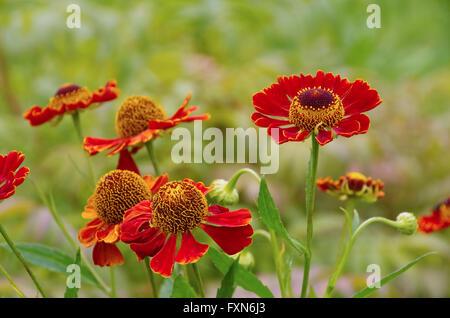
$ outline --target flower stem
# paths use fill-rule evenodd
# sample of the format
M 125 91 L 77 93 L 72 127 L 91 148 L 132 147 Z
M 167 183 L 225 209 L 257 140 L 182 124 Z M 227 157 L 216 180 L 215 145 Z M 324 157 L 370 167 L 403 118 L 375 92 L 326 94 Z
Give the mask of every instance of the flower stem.
M 115 273 L 115 271 L 114 266 L 110 266 L 110 292 L 111 298 L 115 298 L 117 297 L 116 292 Z
M 331 297 L 332 293 L 340 275 L 341 274 L 346 263 L 350 252 L 353 245 L 357 237 L 362 230 L 367 226 L 372 223 L 378 222 L 383 223 L 396 228 L 400 227 L 399 224 L 394 221 L 387 219 L 383 217 L 373 217 L 368 219 L 359 226 L 350 237 L 343 255 L 336 270 L 331 277 L 324 297 Z M 347 213 L 348 215 L 348 210 Z
M 306 207 L 307 227 L 306 250 L 304 255 L 305 259 L 302 287 L 301 296 L 302 298 L 306 297 L 306 294 L 308 290 L 309 279 L 309 275 L 311 263 L 311 259 L 312 255 L 311 250 L 313 234 L 313 217 L 315 196 L 315 192 L 316 184 L 315 186 L 316 175 L 318 163 L 318 158 L 319 144 L 315 138 L 315 134 L 313 131 L 311 134 L 311 142 L 312 142 L 310 158 L 308 166 L 307 178 L 306 183 Z
M 22 291 L 20 289 L 14 282 L 10 276 L 2 266 L 0 264 L 0 270 L 10 283 L 11 286 L 20 297 L 25 298 L 27 298 L 26 297 Z
M 198 296 L 205 299 L 205 295 L 203 286 L 203 282 L 201 277 L 200 272 L 196 263 L 191 263 L 186 265 L 186 272 L 189 284 L 193 287 Z
M 48 201 L 47 197 L 43 194 L 41 190 L 35 181 L 31 177 L 30 179 L 44 204 L 48 208 L 54 219 L 56 223 L 61 230 L 68 241 L 72 248 L 76 251 L 78 250 L 78 246 L 72 238 L 68 232 L 57 212 L 54 202 L 53 198 L 50 194 L 50 201 Z M 95 270 L 91 265 L 82 252 L 80 254 L 81 259 L 86 266 L 89 271 L 98 283 L 97 287 L 98 286 L 106 295 L 110 295 L 108 291 L 108 287 L 107 286 Z
M 77 110 L 76 112 L 72 114 L 72 117 L 75 129 L 76 129 L 77 135 L 81 144 L 83 145 L 84 141 L 84 137 L 82 131 L 81 125 L 79 112 Z M 90 156 L 88 154 L 87 158 L 89 173 L 92 181 L 95 186 L 97 180 L 96 179 L 95 173 L 91 160 Z
M 261 179 L 259 175 L 254 171 L 251 169 L 247 168 L 243 168 L 236 172 L 229 180 L 224 189 L 225 190 L 231 192 L 235 187 L 237 182 L 241 175 L 242 175 L 245 173 L 247 173 L 251 175 L 256 179 L 259 184 L 261 180 Z
M 147 150 L 151 161 L 156 175 L 158 176 L 160 175 L 160 171 L 159 166 L 156 159 L 154 152 L 153 144 L 153 140 L 151 140 L 146 143 L 145 144 Z
M 150 259 L 147 255 L 144 260 L 144 265 L 146 269 L 148 275 L 152 290 L 153 296 L 154 298 L 158 298 L 158 290 L 157 290 L 154 278 L 154 275 L 151 269 L 150 268 Z
M 0 232 L 8 245 L 11 249 L 12 251 L 22 264 L 37 288 L 41 295 L 45 298 L 47 297 L 45 293 L 39 283 L 34 274 L 29 267 L 22 255 L 16 247 L 12 240 L 10 239 L 3 226 L 0 223 Z
M 275 231 L 271 230 L 270 231 L 270 241 L 274 258 L 275 262 L 275 264 L 276 272 L 279 284 L 281 295 L 282 298 L 286 298 L 286 287 L 284 283 L 283 277 L 281 269 L 281 254 L 279 251 L 279 249 L 277 237 Z

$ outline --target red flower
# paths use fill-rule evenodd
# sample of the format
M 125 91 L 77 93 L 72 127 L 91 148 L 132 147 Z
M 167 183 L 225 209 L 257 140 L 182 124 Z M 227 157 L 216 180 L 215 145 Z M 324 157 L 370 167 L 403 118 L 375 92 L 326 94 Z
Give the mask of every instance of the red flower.
M 119 164 L 118 168 L 138 172 L 137 168 L 127 148 L 132 147 L 131 153 L 135 153 L 139 149 L 149 140 L 157 138 L 163 131 L 176 126 L 183 122 L 188 122 L 196 120 L 205 120 L 209 119 L 209 114 L 205 114 L 196 116 L 189 116 L 192 112 L 198 109 L 197 107 L 187 107 L 191 97 L 190 93 L 175 114 L 167 119 L 164 109 L 150 98 L 143 96 L 132 96 L 127 98 L 120 107 L 117 113 L 115 127 L 119 138 L 109 139 L 86 137 L 83 146 L 90 155 L 94 155 L 101 151 L 112 150 L 107 154 L 110 156 L 120 153 Z
M 21 165 L 25 158 L 24 154 L 13 151 L 4 156 L 0 155 L 0 200 L 3 200 L 12 196 L 15 192 L 16 187 L 23 183 L 23 182 L 30 171 L 27 167 L 18 167 Z
M 153 178 L 147 176 L 141 177 L 132 171 L 120 170 L 113 170 L 100 178 L 93 195 L 89 198 L 88 204 L 81 216 L 86 219 L 93 219 L 86 226 L 79 230 L 78 235 L 78 239 L 85 247 L 89 247 L 95 244 L 93 251 L 93 260 L 95 265 L 102 266 L 113 266 L 124 262 L 123 256 L 115 244 L 119 241 L 121 233 L 121 225 L 125 211 L 131 208 L 140 202 L 151 198 L 151 193 L 149 184 L 152 184 Z
M 268 127 L 268 132 L 277 143 L 281 144 L 290 141 L 304 141 L 314 129 L 318 132 L 316 139 L 320 145 L 324 145 L 333 140 L 333 135 L 337 134 L 346 137 L 365 133 L 369 130 L 370 118 L 363 113 L 374 108 L 382 102 L 376 90 L 372 89 L 365 81 L 359 79 L 351 83 L 345 78 L 341 79 L 339 75 L 318 71 L 316 76 L 299 74 L 288 77 L 278 77 L 278 82 L 253 95 L 253 104 L 257 112 L 253 113 L 251 117 L 254 123 L 260 127 Z M 278 136 L 272 133 L 278 131 Z M 275 131 L 271 128 L 280 128 Z
M 104 102 L 112 100 L 118 97 L 120 92 L 116 87 L 116 80 L 109 80 L 106 85 L 91 93 L 88 88 L 79 86 L 74 84 L 65 84 L 59 88 L 54 97 L 50 98 L 49 102 L 46 107 L 42 108 L 36 105 L 27 110 L 23 115 L 24 118 L 28 120 L 31 126 L 37 126 L 45 123 L 57 116 L 60 118 L 66 113 L 72 113 L 79 110 L 88 108 L 91 104 Z
M 191 232 L 196 228 L 200 228 L 205 232 L 228 254 L 238 253 L 252 242 L 253 229 L 250 224 L 251 220 L 251 212 L 245 209 L 230 211 L 226 208 L 216 205 L 208 206 L 205 195 L 212 187 L 207 188 L 201 182 L 197 183 L 191 180 L 169 182 L 167 174 L 156 178 L 152 187 L 153 198 L 140 203 L 126 212 L 123 219 L 121 240 L 126 243 L 130 243 L 130 248 L 137 254 L 139 261 L 148 256 L 152 257 L 149 265 L 153 271 L 167 278 L 171 275 L 175 262 L 182 264 L 193 263 L 199 260 L 208 250 L 208 245 L 197 242 Z M 177 252 L 177 237 L 181 235 L 181 244 Z
M 430 216 L 421 216 L 418 220 L 418 231 L 424 233 L 429 233 L 442 230 L 450 226 L 450 196 L 448 198 L 437 204 L 433 210 Z
M 357 198 L 367 202 L 374 202 L 378 199 L 383 198 L 385 194 L 383 193 L 384 184 L 380 179 L 374 180 L 370 177 L 367 177 L 360 173 L 356 172 L 348 172 L 345 176 L 341 176 L 338 180 L 334 181 L 329 177 L 316 179 L 316 183 L 320 190 L 327 193 L 338 197 L 342 200 L 345 200 L 349 198 Z

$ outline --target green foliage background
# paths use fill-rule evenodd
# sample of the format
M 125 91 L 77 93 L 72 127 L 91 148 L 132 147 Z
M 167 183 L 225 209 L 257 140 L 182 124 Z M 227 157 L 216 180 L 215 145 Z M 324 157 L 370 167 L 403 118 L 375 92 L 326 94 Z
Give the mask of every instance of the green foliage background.
M 350 79 L 363 78 L 379 91 L 384 103 L 370 112 L 371 128 L 366 135 L 338 139 L 320 150 L 318 177 L 337 177 L 348 171 L 358 171 L 384 181 L 386 197 L 373 205 L 361 204 L 357 206 L 362 218 L 378 215 L 393 218 L 402 211 L 411 211 L 418 215 L 428 213 L 436 202 L 450 195 L 450 132 L 449 1 L 376 1 L 381 7 L 381 29 L 366 28 L 367 6 L 375 1 L 214 0 L 128 1 L 26 1 L 1 0 L 0 8 L 0 154 L 16 150 L 26 153 L 25 165 L 31 168 L 31 177 L 46 191 L 52 191 L 58 207 L 74 237 L 84 223 L 80 214 L 92 189 L 75 169 L 72 160 L 85 169 L 85 159 L 69 117 L 64 118 L 57 126 L 30 127 L 20 115 L 33 104 L 45 105 L 61 84 L 69 82 L 95 89 L 111 78 L 117 79 L 121 98 L 81 115 L 84 134 L 99 137 L 114 137 L 114 115 L 121 101 L 131 94 L 152 96 L 171 114 L 175 111 L 188 92 L 193 93 L 192 103 L 213 117 L 202 127 L 251 127 L 252 95 L 276 80 L 277 75 L 313 73 L 320 69 L 337 73 Z M 384 275 L 431 249 L 440 254 L 430 257 L 378 292 L 377 296 L 410 297 L 450 297 L 450 265 L 449 231 L 427 235 L 403 236 L 394 230 L 375 225 L 359 238 L 353 250 L 339 289 L 340 296 L 347 296 L 364 287 L 367 264 L 381 264 Z M 304 239 L 304 191 L 309 143 L 293 143 L 280 146 L 280 170 L 266 178 L 287 229 L 295 238 Z M 28 179 L 17 191 L 15 196 L 0 205 L 0 220 L 16 241 L 42 243 L 71 251 Z M 319 192 L 317 198 L 312 283 L 320 291 L 331 269 L 343 220 L 336 199 Z M 217 178 L 226 178 L 243 165 L 221 164 L 174 165 L 170 158 L 171 138 L 160 138 L 156 143 L 157 155 L 162 167 L 175 179 L 187 177 L 208 183 Z M 127 261 L 118 271 L 118 296 L 144 297 L 150 292 L 142 265 L 137 263 L 134 255 L 122 245 Z M 276 293 L 277 287 L 271 255 L 263 238 L 256 237 L 250 249 L 256 260 L 254 270 Z M 0 249 L 0 262 L 29 294 L 33 294 L 32 286 L 19 263 Z M 50 296 L 62 297 L 65 287 L 65 276 L 35 268 Z M 240 180 L 241 205 L 254 210 L 258 186 L 249 176 Z M 81 6 L 81 29 L 66 28 L 66 6 L 73 2 Z M 208 285 L 217 287 L 221 275 L 206 257 L 199 264 Z M 116 166 L 117 160 L 100 154 L 93 158 L 98 177 Z M 152 173 L 152 167 L 143 150 L 135 157 L 143 173 Z M 0 280 L 0 296 L 14 296 L 4 276 Z M 79 296 L 101 296 L 100 292 L 89 286 L 83 286 Z M 298 291 L 300 282 L 298 273 L 294 270 L 294 286 Z M 302 267 L 302 258 L 295 257 L 294 267 Z

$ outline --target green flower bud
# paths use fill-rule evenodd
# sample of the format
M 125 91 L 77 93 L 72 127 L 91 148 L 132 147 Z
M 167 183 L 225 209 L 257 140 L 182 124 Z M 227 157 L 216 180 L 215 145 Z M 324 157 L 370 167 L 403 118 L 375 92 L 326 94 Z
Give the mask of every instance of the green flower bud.
M 396 221 L 399 226 L 397 228 L 399 232 L 406 235 L 410 235 L 414 234 L 417 230 L 418 227 L 417 220 L 414 214 L 409 212 L 402 212 L 397 216 Z
M 231 256 L 231 258 L 236 259 L 238 256 L 239 258 L 239 264 L 248 270 L 252 269 L 255 263 L 255 261 L 254 257 L 251 252 L 247 251 L 242 251 L 238 253 Z
M 213 202 L 217 204 L 226 205 L 233 205 L 239 203 L 239 195 L 238 191 L 234 188 L 230 190 L 226 187 L 228 183 L 228 181 L 221 179 L 215 179 L 211 185 L 215 187 L 213 187 L 208 194 L 209 199 Z

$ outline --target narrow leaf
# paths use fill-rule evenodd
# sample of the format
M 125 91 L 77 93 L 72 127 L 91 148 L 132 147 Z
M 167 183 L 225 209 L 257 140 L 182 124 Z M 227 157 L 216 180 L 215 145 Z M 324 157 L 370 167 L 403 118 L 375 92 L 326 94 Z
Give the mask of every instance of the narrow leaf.
M 78 298 L 78 292 L 80 288 L 76 286 L 70 287 L 69 280 L 69 276 L 66 281 L 66 288 L 64 296 L 64 298 Z M 75 265 L 79 266 L 79 268 L 81 268 L 80 264 L 81 262 L 81 258 L 80 249 L 78 248 L 75 259 L 73 263 Z
M 260 188 L 258 198 L 258 207 L 260 215 L 262 221 L 268 228 L 273 230 L 290 244 L 294 248 L 302 255 L 306 249 L 302 244 L 290 236 L 285 228 L 282 223 L 278 209 L 276 207 L 272 197 L 270 193 L 264 176 L 262 176 L 260 184 Z
M 265 298 L 272 298 L 274 297 L 272 293 L 269 288 L 265 285 L 252 273 L 245 269 L 242 265 L 238 264 L 236 269 L 235 276 L 235 281 L 237 285 L 249 291 L 254 293 L 259 296 Z M 228 272 L 234 261 L 231 257 L 228 256 L 211 246 L 210 246 L 207 254 L 213 262 L 217 269 L 224 275 Z
M 31 264 L 44 268 L 51 271 L 60 273 L 67 275 L 68 273 L 66 272 L 67 266 L 73 263 L 73 257 L 59 249 L 36 243 L 15 243 L 16 246 L 23 256 L 25 260 Z M 97 285 L 97 282 L 90 272 L 82 264 L 81 269 L 81 282 L 93 285 Z M 3 242 L 0 246 L 11 252 L 10 248 Z
M 217 293 L 216 298 L 231 298 L 236 288 L 236 284 L 235 279 L 237 269 L 239 265 L 239 256 L 233 263 L 232 265 L 224 277 L 222 281 L 221 286 L 218 290 Z
M 431 254 L 436 254 L 436 252 L 430 252 L 421 256 L 407 264 L 397 270 L 386 276 L 382 278 L 380 282 L 380 286 L 382 286 L 394 279 L 403 273 L 411 267 L 427 256 Z M 375 291 L 379 289 L 377 288 L 373 288 L 367 287 L 353 295 L 352 298 L 362 298 L 366 297 Z
M 186 281 L 181 274 L 179 274 L 175 277 L 173 285 L 172 293 L 170 297 L 173 298 L 197 298 L 197 296 L 195 292 L 192 288 Z

